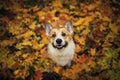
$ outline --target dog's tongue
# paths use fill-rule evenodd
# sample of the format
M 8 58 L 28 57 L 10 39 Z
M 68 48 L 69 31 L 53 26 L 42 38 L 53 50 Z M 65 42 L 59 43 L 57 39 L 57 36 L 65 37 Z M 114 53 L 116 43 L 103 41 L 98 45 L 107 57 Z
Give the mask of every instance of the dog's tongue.
M 61 45 L 57 45 L 57 48 L 60 49 L 63 47 Z

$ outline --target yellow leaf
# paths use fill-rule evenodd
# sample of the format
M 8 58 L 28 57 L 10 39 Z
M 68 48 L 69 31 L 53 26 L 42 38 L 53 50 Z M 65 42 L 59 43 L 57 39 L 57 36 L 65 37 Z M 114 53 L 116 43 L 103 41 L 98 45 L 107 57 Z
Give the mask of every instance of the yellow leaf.
M 105 26 L 101 25 L 100 26 L 100 31 L 101 31 L 105 30 Z
M 73 24 L 76 26 L 81 25 L 88 26 L 90 21 L 92 21 L 92 17 L 84 17 L 86 18 L 81 18 L 75 23 Z
M 57 67 L 59 66 L 55 67 L 54 66 L 54 70 L 57 74 L 58 73 L 61 71 L 61 67 Z
M 15 53 L 17 57 L 18 56 L 19 56 L 23 53 L 20 51 L 18 51 Z
M 15 64 L 15 62 L 12 56 L 10 58 L 9 56 L 7 63 L 9 64 L 8 67 L 11 68 L 12 68 L 13 64 Z
M 15 39 L 10 39 L 12 40 L 8 39 L 10 40 L 4 40 L 0 42 L 0 45 L 5 46 L 10 46 L 14 44 L 15 43 Z
M 85 45 L 86 41 L 86 38 L 84 36 L 80 37 L 77 35 L 75 35 L 75 42 L 79 43 L 81 45 Z
M 15 70 L 14 73 L 14 75 L 18 75 L 20 71 L 21 70 Z
M 90 54 L 93 56 L 95 56 L 96 52 L 96 49 L 95 48 L 91 48 L 90 50 Z
M 43 43 L 39 43 L 41 44 L 34 43 L 33 46 L 33 48 L 38 50 L 42 48 L 45 44 Z
M 110 26 L 109 26 L 114 33 L 117 34 L 118 32 L 119 29 L 120 31 L 120 26 L 118 26 L 115 24 L 110 24 Z
M 23 46 L 26 45 L 30 45 L 31 47 L 32 43 L 30 41 L 26 40 L 24 40 L 22 44 Z
M 29 27 L 29 28 L 34 30 L 36 27 L 36 22 L 35 21 L 33 22 L 32 23 Z
M 89 12 L 90 11 L 94 10 L 97 6 L 96 4 L 90 4 L 88 7 Z
M 24 46 L 20 43 L 18 43 L 17 45 L 16 43 L 16 48 L 21 50 Z
M 61 1 L 59 0 L 54 1 L 52 2 L 52 6 L 56 8 L 61 8 L 62 6 Z
M 79 19 L 76 23 L 73 24 L 76 26 L 80 25 L 84 22 L 84 18 Z
M 39 48 L 41 48 L 46 44 L 43 43 L 42 42 L 39 46 Z
M 40 8 L 38 6 L 34 6 L 36 7 L 33 7 L 33 12 L 35 12 L 39 10 Z
M 23 58 L 27 58 L 28 56 L 27 52 L 26 54 L 23 54 L 22 56 Z
M 70 9 L 75 9 L 76 7 L 72 5 L 70 5 Z
M 39 11 L 38 13 L 37 11 L 37 15 L 40 17 L 45 16 L 46 13 L 43 11 Z
M 108 17 L 106 16 L 102 17 L 101 15 L 102 20 L 107 21 L 111 22 L 110 21 L 112 20 Z
M 87 29 L 83 31 L 82 34 L 83 35 L 88 35 L 90 31 L 90 29 L 86 28 Z
M 77 44 L 76 45 L 75 52 L 77 53 L 81 51 L 81 47 Z
M 24 33 L 24 34 L 16 36 L 18 38 L 24 37 L 26 39 L 30 38 L 31 35 L 35 35 L 35 33 L 36 32 L 32 31 L 29 30 Z

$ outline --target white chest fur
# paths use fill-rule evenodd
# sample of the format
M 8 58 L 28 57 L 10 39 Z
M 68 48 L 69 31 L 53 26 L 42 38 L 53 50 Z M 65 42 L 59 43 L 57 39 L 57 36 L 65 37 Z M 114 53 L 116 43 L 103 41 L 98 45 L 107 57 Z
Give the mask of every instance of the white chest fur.
M 52 44 L 48 44 L 48 52 L 49 56 L 57 65 L 62 66 L 68 65 L 69 67 L 71 64 L 72 59 L 73 60 L 74 55 L 75 45 L 72 39 L 68 44 L 68 46 L 67 47 L 60 50 L 57 49 L 52 46 Z

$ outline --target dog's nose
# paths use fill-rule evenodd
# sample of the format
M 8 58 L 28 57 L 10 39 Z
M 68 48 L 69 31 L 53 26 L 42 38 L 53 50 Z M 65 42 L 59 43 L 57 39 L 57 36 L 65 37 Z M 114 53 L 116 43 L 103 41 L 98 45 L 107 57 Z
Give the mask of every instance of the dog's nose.
M 61 39 L 57 39 L 56 42 L 57 44 L 61 44 L 62 40 Z

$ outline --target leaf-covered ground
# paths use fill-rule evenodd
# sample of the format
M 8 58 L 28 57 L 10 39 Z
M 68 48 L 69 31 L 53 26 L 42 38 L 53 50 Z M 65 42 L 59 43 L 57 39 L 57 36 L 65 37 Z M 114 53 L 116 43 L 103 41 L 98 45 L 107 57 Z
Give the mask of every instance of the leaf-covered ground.
M 0 80 L 120 80 L 120 0 L 0 0 Z M 48 41 L 45 34 L 44 25 L 45 22 L 49 22 L 54 25 L 58 25 L 68 20 L 71 20 L 73 24 L 74 30 L 74 40 L 76 44 L 75 55 L 72 66 L 68 68 L 69 67 L 60 67 L 56 66 L 52 60 L 50 60 L 47 54 L 47 45 Z

